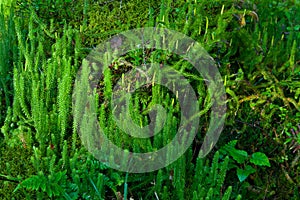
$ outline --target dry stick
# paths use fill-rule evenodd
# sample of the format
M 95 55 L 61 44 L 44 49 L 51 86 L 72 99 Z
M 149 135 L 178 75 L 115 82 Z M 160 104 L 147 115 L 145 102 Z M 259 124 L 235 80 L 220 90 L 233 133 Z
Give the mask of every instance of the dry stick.
M 299 150 L 297 156 L 293 159 L 291 167 L 294 168 L 298 162 L 298 161 L 300 157 L 300 152 Z
M 294 184 L 294 182 L 290 176 L 289 175 L 287 171 L 285 170 L 283 165 L 281 163 L 281 167 L 283 171 L 285 176 L 289 183 Z

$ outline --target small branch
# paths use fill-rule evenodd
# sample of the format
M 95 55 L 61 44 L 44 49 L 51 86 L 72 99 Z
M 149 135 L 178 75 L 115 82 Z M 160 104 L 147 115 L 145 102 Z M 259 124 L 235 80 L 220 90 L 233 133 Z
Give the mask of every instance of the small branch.
M 7 181 L 16 183 L 20 183 L 20 180 L 18 179 L 9 177 L 4 175 L 0 175 L 0 181 Z
M 291 168 L 294 168 L 297 164 L 299 161 L 300 156 L 300 152 L 299 150 L 297 156 L 293 159 L 292 163 Z
M 281 167 L 283 171 L 285 176 L 289 183 L 294 184 L 294 182 L 292 178 L 290 176 L 286 170 L 285 170 L 283 165 L 281 165 Z

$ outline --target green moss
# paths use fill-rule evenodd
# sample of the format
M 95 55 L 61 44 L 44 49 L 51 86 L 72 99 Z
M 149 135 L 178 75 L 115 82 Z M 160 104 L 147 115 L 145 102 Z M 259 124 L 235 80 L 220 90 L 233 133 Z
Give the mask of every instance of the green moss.
M 21 180 L 27 177 L 36 172 L 31 162 L 30 158 L 32 154 L 32 151 L 30 147 L 21 144 L 21 142 L 17 145 L 12 147 L 8 146 L 5 142 L 1 142 L 0 147 L 0 175 L 8 176 L 16 179 Z M 21 190 L 13 194 L 13 190 L 16 188 L 17 184 L 16 182 L 0 180 L 1 184 L 0 185 L 0 195 L 1 199 L 24 199 L 25 193 Z
M 14 80 L 12 76 L 12 70 L 1 71 L 1 79 L 6 81 L 0 88 L 1 123 L 6 118 L 2 131 L 0 151 L 0 175 L 23 180 L 32 178 L 42 170 L 44 174 L 59 173 L 65 169 L 68 183 L 64 188 L 74 199 L 83 199 L 89 196 L 96 197 L 114 198 L 123 193 L 124 174 L 106 168 L 90 157 L 82 147 L 72 122 L 70 92 L 73 86 L 74 78 L 81 61 L 90 50 L 104 40 L 122 31 L 138 27 L 159 26 L 182 32 L 202 44 L 214 59 L 223 78 L 227 94 L 227 115 L 226 126 L 220 139 L 217 148 L 233 139 L 238 140 L 237 147 L 250 153 L 259 151 L 264 153 L 270 158 L 271 167 L 268 171 L 261 169 L 239 185 L 236 174 L 229 173 L 223 184 L 227 167 L 225 162 L 217 163 L 217 155 L 213 161 L 213 167 L 204 164 L 204 159 L 195 163 L 201 139 L 208 127 L 209 116 L 201 116 L 201 128 L 192 147 L 178 161 L 156 173 L 130 175 L 126 184 L 126 193 L 137 198 L 147 197 L 155 199 L 155 191 L 164 199 L 198 198 L 207 194 L 219 197 L 223 194 L 229 195 L 232 186 L 232 194 L 235 198 L 241 190 L 244 197 L 255 198 L 290 199 L 296 196 L 299 183 L 299 168 L 295 167 L 297 163 L 297 153 L 293 153 L 292 139 L 297 142 L 291 132 L 299 122 L 300 73 L 299 68 L 300 53 L 299 48 L 300 41 L 299 28 L 300 19 L 297 14 L 300 7 L 298 1 L 227 1 L 223 0 L 205 1 L 173 1 L 169 0 L 155 1 L 95 1 L 91 0 L 67 1 L 30 1 L 18 0 L 15 9 L 17 27 L 19 52 L 12 54 L 13 48 L 2 55 L 2 63 L 6 62 L 5 57 L 12 57 L 10 67 L 14 63 Z M 136 92 L 130 103 L 131 114 L 135 122 L 145 126 L 149 121 L 148 115 L 149 106 L 156 103 L 171 107 L 166 126 L 162 133 L 149 140 L 134 139 L 117 129 L 107 105 L 112 85 L 135 65 L 142 65 L 144 55 L 142 51 L 128 53 L 123 58 L 130 66 L 115 62 L 115 67 L 100 80 L 99 115 L 108 135 L 118 146 L 141 152 L 151 151 L 166 144 L 176 131 L 180 109 L 175 97 L 159 86 L 144 88 Z M 168 52 L 163 52 L 155 49 L 147 51 L 146 57 L 160 63 L 167 63 L 183 73 L 201 98 L 198 103 L 203 108 L 209 100 L 205 85 L 198 82 L 200 74 L 195 72 L 190 65 Z M 26 193 L 32 198 L 45 197 L 43 193 L 22 190 L 12 193 L 17 183 L 0 180 L 0 199 L 23 199 Z M 217 191 L 206 186 L 214 185 L 216 172 L 222 172 Z M 12 44 L 16 46 L 17 37 L 12 28 L 10 32 L 2 27 L 1 37 L 5 31 L 10 33 Z M 9 112 L 4 112 L 9 106 L 5 94 L 14 95 L 14 103 Z M 6 83 L 12 85 L 5 91 Z M 205 175 L 213 177 L 207 181 Z M 111 86 L 105 89 L 105 83 Z M 198 185 L 205 182 L 205 187 Z M 225 167 L 217 167 L 223 163 Z

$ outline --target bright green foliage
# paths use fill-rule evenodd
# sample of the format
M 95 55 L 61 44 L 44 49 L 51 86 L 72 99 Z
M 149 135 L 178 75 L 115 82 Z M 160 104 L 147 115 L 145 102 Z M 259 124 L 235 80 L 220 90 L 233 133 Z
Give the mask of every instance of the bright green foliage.
M 30 196 L 34 190 L 38 199 L 44 199 L 47 197 L 64 197 L 68 199 L 86 198 L 90 196 L 102 197 L 105 190 L 105 185 L 109 185 L 115 192 L 114 185 L 105 175 L 101 176 L 97 170 L 101 165 L 99 162 L 91 166 L 86 164 L 83 157 L 79 158 L 79 152 L 76 132 L 72 133 L 71 102 L 71 98 L 72 82 L 79 67 L 78 54 L 80 50 L 80 42 L 78 39 L 78 32 L 65 26 L 61 35 L 55 33 L 55 41 L 51 43 L 51 46 L 45 46 L 44 40 L 49 40 L 48 30 L 39 27 L 34 18 L 36 13 L 33 13 L 29 21 L 28 27 L 24 26 L 22 22 L 18 17 L 15 21 L 15 27 L 20 53 L 16 57 L 14 64 L 14 76 L 13 80 L 14 88 L 14 96 L 13 109 L 9 108 L 7 116 L 2 131 L 5 137 L 4 140 L 10 147 L 18 150 L 15 154 L 20 150 L 29 154 L 25 163 L 27 170 L 22 174 L 23 180 L 15 190 L 17 196 L 21 193 L 26 196 Z M 7 199 L 15 195 L 11 193 L 1 193 L 1 195 L 8 195 Z M 5 156 L 3 158 L 9 164 L 13 160 Z M 22 162 L 24 158 L 19 155 L 19 162 Z M 80 154 L 86 155 L 86 152 L 82 149 Z M 1 167 L 1 173 L 5 173 L 4 168 Z M 12 167 L 15 171 L 12 176 L 19 171 Z M 29 32 L 23 32 L 25 27 Z M 82 181 L 83 178 L 87 178 L 85 182 Z M 72 177 L 72 181 L 66 180 Z M 72 145 L 73 152 L 70 151 Z M 101 170 L 106 169 L 102 167 Z
M 0 5 L 2 9 L 1 8 L 1 13 L 5 15 L 3 16 L 9 16 L 11 12 L 14 12 L 12 11 L 11 10 L 11 6 L 12 8 L 15 2 L 14 0 L 0 0 Z
M 248 165 L 246 165 L 243 170 L 243 168 L 237 168 L 237 175 L 239 179 L 240 182 L 242 182 L 250 175 L 256 172 L 256 170 L 252 167 Z
M 268 158 L 264 153 L 260 152 L 255 152 L 250 156 L 249 157 L 247 152 L 243 150 L 239 150 L 235 148 L 236 144 L 237 144 L 237 140 L 234 140 L 223 146 L 220 150 L 221 153 L 225 155 L 229 154 L 233 159 L 233 160 L 238 163 L 231 163 L 232 165 L 233 166 L 229 168 L 237 168 L 237 175 L 240 181 L 241 182 L 242 182 L 251 174 L 256 172 L 256 169 L 251 166 L 250 163 L 251 163 L 257 166 L 266 166 L 270 167 L 270 163 Z
M 257 153 L 254 153 L 251 155 L 250 162 L 256 165 L 261 166 L 266 166 L 270 167 L 270 165 L 269 161 L 267 157 L 264 153 L 259 152 L 255 152 Z
M 67 193 L 63 189 L 66 183 L 66 171 L 62 172 L 60 172 L 52 174 L 50 174 L 47 178 L 43 173 L 43 172 L 38 173 L 38 175 L 33 176 L 25 180 L 20 184 L 18 186 L 14 191 L 14 192 L 21 188 L 25 188 L 33 190 L 40 190 L 48 194 L 47 195 L 47 196 L 52 197 L 60 197 L 65 196 L 66 199 L 71 199 Z
M 0 57 L 0 107 L 1 111 L 0 124 L 4 123 L 1 130 L 4 137 L 0 136 L 0 199 L 45 199 L 49 198 L 62 199 L 120 199 L 124 197 L 138 199 L 242 199 L 242 196 L 251 199 L 299 199 L 299 148 L 300 92 L 299 43 L 300 6 L 299 1 L 246 1 L 224 0 L 202 1 L 198 0 L 176 1 L 167 0 L 155 1 L 95 1 L 91 0 L 65 1 L 60 0 L 30 1 L 16 0 L 15 11 L 0 16 L 0 36 L 1 40 Z M 157 49 L 141 49 L 130 52 L 113 63 L 107 63 L 107 67 L 96 91 L 88 91 L 98 93 L 91 101 L 98 109 L 96 118 L 107 136 L 117 146 L 136 152 L 147 152 L 154 151 L 168 144 L 177 131 L 180 120 L 180 106 L 176 96 L 183 91 L 172 93 L 158 84 L 149 84 L 135 91 L 131 99 L 124 95 L 129 107 L 122 119 L 130 117 L 140 128 L 150 123 L 149 113 L 156 104 L 162 105 L 167 111 L 165 115 L 161 113 L 154 119 L 160 122 L 166 119 L 162 129 L 159 125 L 154 128 L 159 133 L 150 139 L 139 139 L 130 137 L 126 132 L 135 132 L 134 126 L 118 127 L 113 118 L 110 99 L 111 95 L 125 91 L 112 91 L 119 78 L 125 83 L 129 78 L 125 73 L 140 65 L 155 62 L 169 65 L 186 77 L 198 96 L 200 127 L 193 144 L 177 161 L 158 171 L 145 174 L 125 174 L 111 169 L 93 158 L 80 143 L 77 133 L 79 127 L 88 131 L 94 130 L 95 126 L 89 126 L 80 109 L 72 110 L 72 91 L 78 69 L 87 53 L 101 41 L 121 31 L 144 26 L 164 27 L 184 33 L 202 44 L 214 59 L 223 78 L 227 96 L 226 102 L 228 107 L 226 125 L 217 147 L 218 151 L 204 159 L 197 158 L 200 145 L 209 125 L 209 114 L 213 101 L 200 74 L 195 71 L 190 63 L 169 52 Z M 77 92 L 76 99 L 81 103 L 86 97 Z M 87 82 L 82 82 L 81 91 L 87 91 L 88 87 Z M 83 80 L 89 80 L 88 71 L 83 71 Z M 151 73 L 146 69 L 141 69 L 140 73 Z M 79 108 L 87 106 L 79 104 Z
M 13 14 L 13 10 L 8 7 L 4 8 L 0 3 L 1 8 L 0 15 L 0 125 L 2 125 L 4 121 L 5 115 L 7 109 L 12 103 L 12 80 L 13 62 L 16 58 L 18 51 L 16 44 L 16 37 L 15 39 L 16 34 L 14 28 Z M 4 9 L 11 10 L 12 13 L 9 15 L 4 15 L 3 11 Z
M 246 151 L 235 149 L 235 146 L 237 142 L 237 140 L 234 140 L 228 143 L 228 144 L 223 146 L 222 149 L 223 150 L 227 151 L 232 157 L 234 160 L 241 164 L 242 163 L 244 163 L 248 158 L 248 153 Z
M 195 173 L 193 181 L 193 186 L 191 192 L 194 191 L 193 198 L 193 199 L 229 199 L 231 194 L 232 188 L 231 186 L 227 188 L 223 194 L 220 191 L 224 190 L 223 186 L 226 174 L 229 159 L 230 158 L 226 157 L 223 162 L 219 162 L 219 152 L 216 152 L 213 159 L 212 163 L 210 168 L 206 163 L 205 165 L 202 159 L 198 159 L 196 164 Z M 188 194 L 186 194 L 185 197 L 188 197 Z

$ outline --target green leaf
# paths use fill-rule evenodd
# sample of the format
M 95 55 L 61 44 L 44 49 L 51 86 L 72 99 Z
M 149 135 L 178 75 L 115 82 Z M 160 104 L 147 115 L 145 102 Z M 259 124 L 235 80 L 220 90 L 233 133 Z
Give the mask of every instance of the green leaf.
M 294 28 L 295 31 L 299 31 L 300 27 L 300 25 L 296 25 Z
M 246 151 L 235 149 L 234 145 L 235 146 L 237 142 L 237 140 L 234 140 L 225 145 L 222 149 L 223 150 L 227 151 L 232 158 L 236 161 L 241 164 L 245 162 L 245 161 L 248 157 L 248 153 Z
M 42 190 L 43 191 L 45 192 L 46 191 L 47 181 L 43 179 L 43 181 L 40 187 Z
M 48 183 L 46 186 L 46 192 L 51 198 L 52 196 L 52 192 L 53 192 L 51 187 Z
M 237 175 L 239 179 L 240 182 L 243 182 L 248 176 L 256 171 L 254 168 L 248 165 L 246 165 L 245 169 L 242 169 L 238 168 L 237 171 Z
M 233 158 L 235 160 L 239 163 L 241 163 L 239 164 L 246 162 L 244 161 L 248 158 L 248 154 L 247 152 L 242 150 L 238 150 L 233 148 L 234 149 L 231 149 L 230 153 L 229 151 L 230 154 Z
M 252 163 L 259 166 L 266 166 L 270 167 L 270 163 L 268 158 L 265 154 L 260 152 L 255 152 L 257 153 L 252 154 L 250 161 Z
M 21 188 L 22 188 L 22 185 L 21 184 L 17 184 L 19 185 L 14 189 L 13 193 L 14 193 Z

